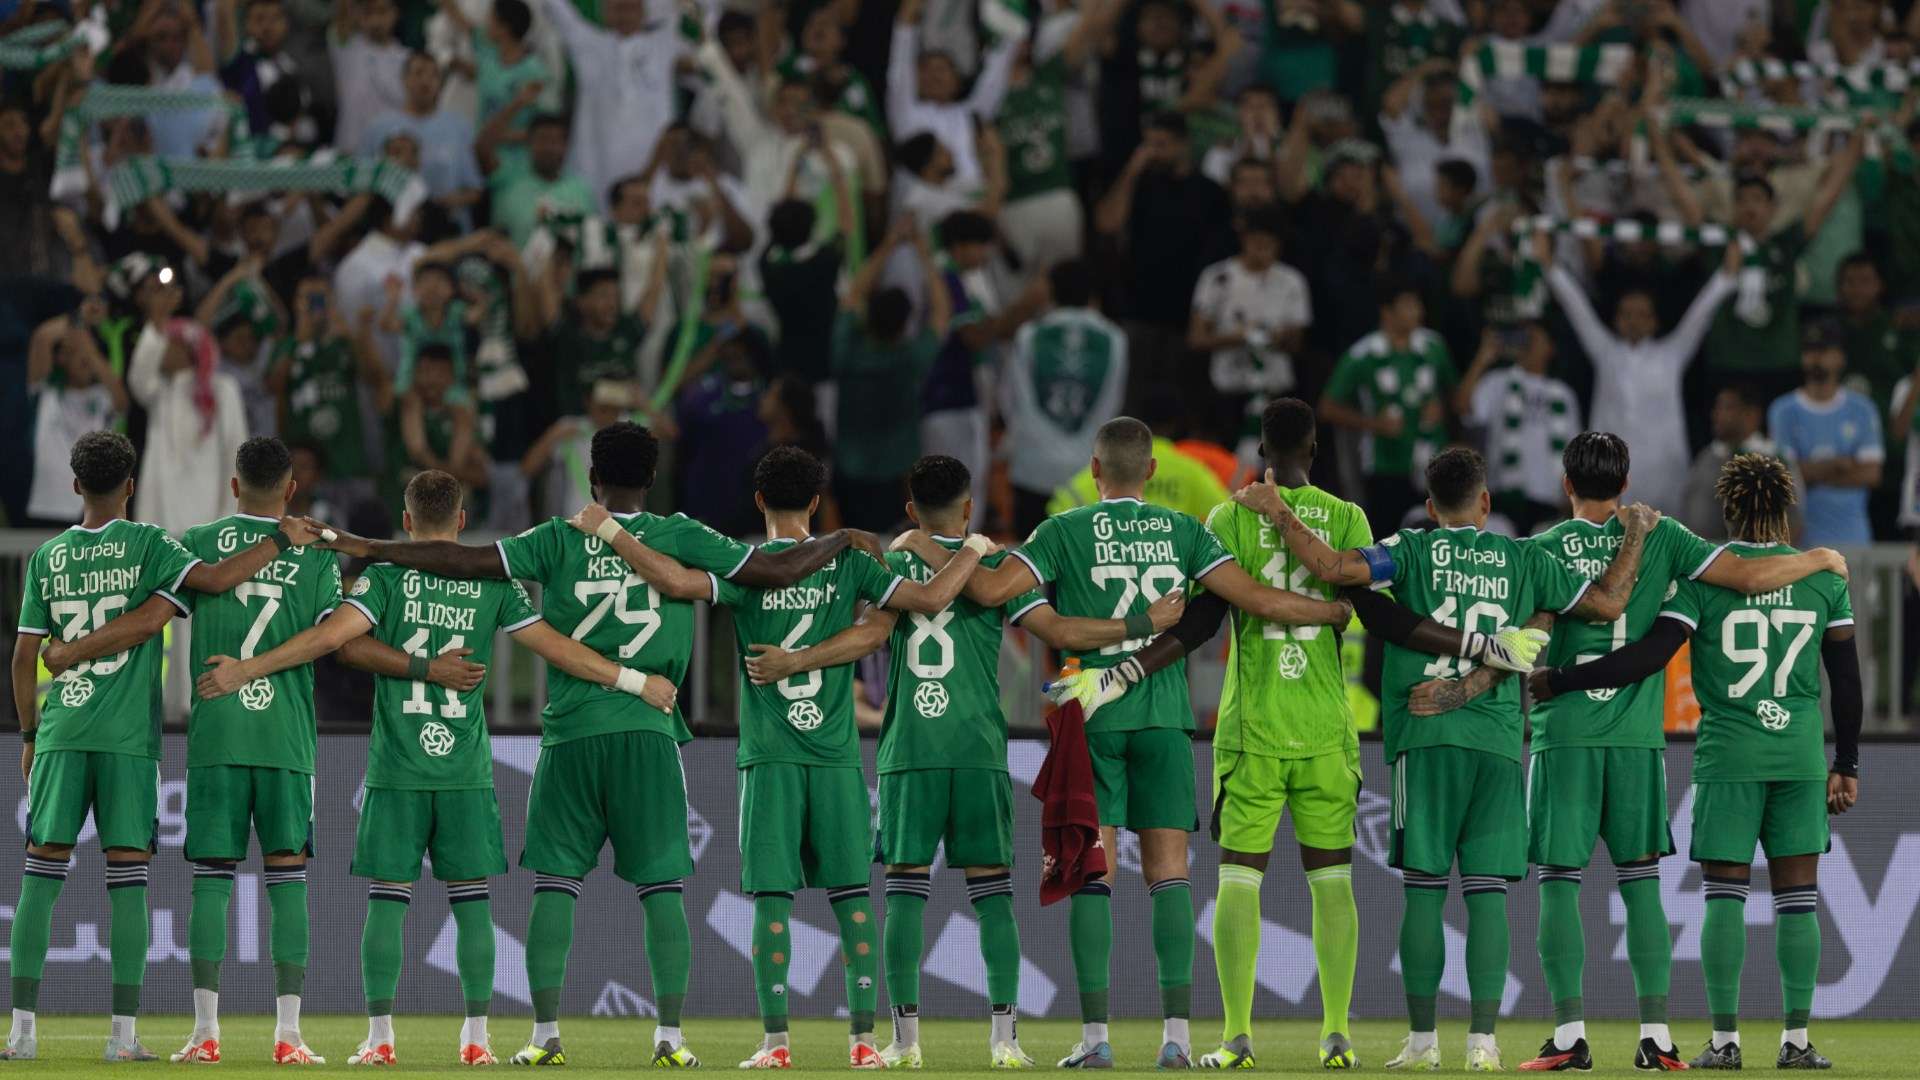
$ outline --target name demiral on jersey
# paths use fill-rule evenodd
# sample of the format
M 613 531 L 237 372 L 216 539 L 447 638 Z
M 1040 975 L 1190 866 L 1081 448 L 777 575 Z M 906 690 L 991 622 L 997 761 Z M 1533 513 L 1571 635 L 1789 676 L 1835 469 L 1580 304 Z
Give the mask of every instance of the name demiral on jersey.
M 1102 511 L 1093 517 L 1094 547 L 1094 562 L 1102 564 L 1179 563 L 1171 536 L 1173 524 L 1169 518 L 1151 517 L 1117 520 Z M 1114 539 L 1115 532 L 1167 533 L 1167 538 Z
M 403 590 L 405 597 L 402 619 L 409 624 L 472 632 L 476 627 L 476 611 L 471 607 L 417 598 L 423 589 L 452 595 L 477 599 L 482 596 L 482 582 L 431 577 L 410 570 L 404 579 Z
M 1471 568 L 1459 569 L 1454 564 L 1471 564 L 1504 570 L 1508 564 L 1505 552 L 1497 549 L 1482 550 L 1468 547 L 1456 547 L 1445 537 L 1438 537 L 1431 550 L 1432 564 L 1431 587 L 1439 593 L 1471 596 L 1479 599 L 1506 600 L 1510 597 L 1511 581 L 1506 575 L 1491 576 L 1480 573 Z

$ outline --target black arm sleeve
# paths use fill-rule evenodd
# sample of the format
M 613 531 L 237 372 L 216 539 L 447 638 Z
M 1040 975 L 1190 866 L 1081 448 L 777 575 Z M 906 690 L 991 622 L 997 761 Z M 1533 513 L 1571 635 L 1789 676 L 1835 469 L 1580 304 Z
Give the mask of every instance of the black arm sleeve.
M 1835 747 L 1832 771 L 1848 776 L 1858 776 L 1859 740 L 1863 717 L 1863 692 L 1856 646 L 1852 635 L 1841 640 L 1824 639 L 1821 651 L 1822 662 L 1830 684 L 1835 738 Z
M 1688 629 L 1676 619 L 1659 618 L 1643 637 L 1619 650 L 1593 661 L 1553 670 L 1548 675 L 1549 685 L 1556 695 L 1586 690 L 1627 686 L 1661 671 L 1688 637 Z
M 1389 643 L 1421 652 L 1447 656 L 1460 656 L 1462 649 L 1461 632 L 1419 615 L 1380 592 L 1362 586 L 1346 586 L 1339 591 L 1340 598 L 1349 602 L 1369 635 Z
M 1188 604 L 1181 618 L 1176 624 L 1133 655 L 1145 675 L 1166 667 L 1201 647 L 1216 634 L 1229 608 L 1228 602 L 1211 591 L 1201 593 Z

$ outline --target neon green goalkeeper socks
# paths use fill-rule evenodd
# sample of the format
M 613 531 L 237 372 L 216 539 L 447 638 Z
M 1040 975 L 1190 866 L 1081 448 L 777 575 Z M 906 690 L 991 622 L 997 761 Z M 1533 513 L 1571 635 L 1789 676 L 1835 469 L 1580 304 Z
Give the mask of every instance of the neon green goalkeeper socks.
M 1322 1039 L 1336 1033 L 1349 1034 L 1349 1014 L 1358 954 L 1358 918 L 1351 880 L 1351 864 L 1340 864 L 1309 871 L 1306 875 L 1312 899 L 1312 934 L 1323 1008 Z
M 1214 954 L 1223 1006 L 1222 1045 L 1242 1035 L 1250 1035 L 1256 969 L 1261 938 L 1260 891 L 1263 873 L 1250 867 L 1224 863 L 1219 867 L 1217 893 L 1212 928 Z

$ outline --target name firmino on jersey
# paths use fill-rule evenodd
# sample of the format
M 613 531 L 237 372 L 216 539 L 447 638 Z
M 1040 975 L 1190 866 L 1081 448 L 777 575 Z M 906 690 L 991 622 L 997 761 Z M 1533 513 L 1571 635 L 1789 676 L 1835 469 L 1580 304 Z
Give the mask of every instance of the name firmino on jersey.
M 1510 581 L 1504 577 L 1488 577 L 1479 574 L 1436 568 L 1431 573 L 1431 588 L 1438 592 L 1469 596 L 1482 599 L 1506 600 L 1510 596 Z

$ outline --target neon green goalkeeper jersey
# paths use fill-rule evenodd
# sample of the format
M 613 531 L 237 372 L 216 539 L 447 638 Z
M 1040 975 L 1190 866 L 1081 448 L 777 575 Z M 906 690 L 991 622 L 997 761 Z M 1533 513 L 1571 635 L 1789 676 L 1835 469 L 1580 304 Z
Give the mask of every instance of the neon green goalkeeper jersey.
M 98 629 L 123 611 L 140 606 L 153 594 L 162 594 L 185 611 L 187 606 L 178 599 L 185 577 L 198 560 L 165 531 L 153 525 L 117 519 L 92 530 L 75 525 L 39 547 L 28 561 L 17 628 L 23 633 L 73 640 Z M 161 675 L 164 647 L 159 634 L 130 649 L 73 666 L 54 680 L 42 708 L 36 751 L 41 753 L 64 750 L 95 751 L 159 758 L 161 750 Z
M 1827 773 L 1821 696 L 1820 651 L 1827 628 L 1854 625 L 1847 581 L 1824 570 L 1773 592 L 1748 596 L 1697 581 L 1681 581 L 1672 586 L 1660 614 L 1690 628 L 1692 687 L 1702 711 L 1691 776 L 1695 782 L 1823 779 Z M 1742 559 L 1794 554 L 1790 545 L 1754 545 L 1734 541 L 1727 552 Z
M 1007 728 L 1000 701 L 999 658 L 1004 629 L 1048 601 L 1035 589 L 997 607 L 984 607 L 961 596 L 939 614 L 901 613 L 890 639 L 889 696 L 878 749 L 877 772 L 886 773 L 932 768 L 1005 770 L 1007 765 Z M 886 565 L 902 578 L 925 583 L 935 572 L 910 551 L 888 552 Z M 947 549 L 958 551 L 965 539 L 935 535 L 933 539 Z M 997 566 L 1009 556 L 999 552 L 982 560 L 987 569 Z
M 1054 606 L 1066 617 L 1117 619 L 1145 612 L 1152 602 L 1177 589 L 1191 590 L 1191 583 L 1232 558 L 1200 520 L 1183 513 L 1130 498 L 1116 498 L 1056 514 L 1041 523 L 1014 555 L 1027 564 L 1040 584 L 1054 585 Z M 1087 725 L 1090 732 L 1135 730 L 1162 727 L 1191 731 L 1195 727 L 1183 659 L 1153 673 L 1124 696 L 1102 708 Z M 1152 640 L 1144 637 L 1077 654 L 1086 669 L 1110 668 Z
M 1230 613 L 1233 629 L 1214 742 L 1217 749 L 1282 758 L 1305 758 L 1358 746 L 1337 635 L 1332 627 L 1276 625 L 1236 609 Z M 1229 500 L 1214 508 L 1206 525 L 1248 575 L 1275 588 L 1325 600 L 1334 599 L 1336 588 L 1314 577 L 1283 544 L 1269 518 Z M 1336 551 L 1364 547 L 1373 541 L 1363 510 L 1317 487 L 1277 489 L 1297 517 Z
M 690 664 L 694 639 L 693 604 L 661 596 L 597 536 L 586 535 L 557 517 L 496 543 L 507 575 L 542 584 L 541 615 L 550 625 L 618 664 L 682 684 Z M 573 677 L 556 667 L 548 667 L 548 703 L 542 715 L 543 747 L 592 736 L 627 731 L 654 731 L 684 743 L 692 737 L 679 709 L 666 713 L 629 694 Z M 645 512 L 613 515 L 616 521 L 652 549 L 709 573 L 730 574 L 744 564 L 753 549 L 681 514 L 665 517 Z
M 316 546 L 284 550 L 250 579 L 224 594 L 207 595 L 187 590 L 179 595 L 193 613 L 192 654 L 194 672 L 205 671 L 209 657 L 220 655 L 246 659 L 274 648 L 317 622 L 341 603 L 341 577 L 337 555 Z M 304 664 L 253 681 L 234 693 L 210 700 L 194 697 L 189 722 L 187 758 L 188 766 L 237 765 L 313 773 L 317 740 L 312 664 Z M 186 530 L 183 546 L 199 558 L 214 563 L 267 539 L 279 528 L 278 518 L 236 514 Z
M 1697 579 L 1724 549 L 1697 536 L 1676 519 L 1662 518 L 1644 542 L 1638 574 L 1623 614 L 1611 622 L 1593 622 L 1570 616 L 1556 619 L 1543 664 L 1557 667 L 1581 663 L 1609 654 L 1642 637 L 1653 624 L 1674 581 Z M 1532 751 L 1563 747 L 1663 748 L 1664 744 L 1664 673 L 1657 673 L 1631 686 L 1563 695 L 1535 705 L 1531 715 Z M 1624 537 L 1624 527 L 1616 516 L 1601 525 L 1575 517 L 1530 540 L 1586 582 L 1598 579 L 1610 565 Z
M 1469 525 L 1429 530 L 1404 529 L 1383 541 L 1378 549 L 1391 555 L 1394 571 L 1391 583 L 1397 600 L 1418 613 L 1465 632 L 1493 633 L 1522 624 L 1540 609 L 1563 614 L 1579 602 L 1589 585 L 1547 554 L 1539 545 L 1489 533 Z M 1429 717 L 1412 717 L 1407 703 L 1412 688 L 1431 679 L 1459 679 L 1478 666 L 1469 660 L 1417 652 L 1387 644 L 1383 677 L 1385 753 L 1390 763 L 1404 750 L 1436 746 L 1457 746 L 1521 760 L 1523 739 L 1519 680 L 1509 678 L 1455 710 Z
M 489 788 L 493 786 L 491 750 L 484 710 L 487 679 L 465 693 L 412 679 L 377 676 L 365 785 L 370 788 L 441 790 Z M 373 624 L 374 638 L 411 656 L 432 657 L 461 647 L 472 649 L 469 662 L 489 666 L 496 633 L 517 631 L 541 619 L 518 581 L 451 579 L 383 562 L 368 567 L 355 583 L 345 602 L 359 609 Z
M 716 582 L 716 601 L 731 608 L 740 657 L 739 740 L 736 763 L 739 768 L 770 762 L 860 768 L 861 760 L 852 696 L 853 665 L 849 663 L 795 674 L 768 686 L 753 685 L 743 663 L 753 644 L 772 644 L 790 652 L 817 644 L 853 624 L 856 605 L 863 601 L 883 608 L 903 580 L 868 554 L 849 549 L 790 587 L 771 589 L 750 588 L 722 580 Z M 775 553 L 799 541 L 775 538 L 761 547 Z

